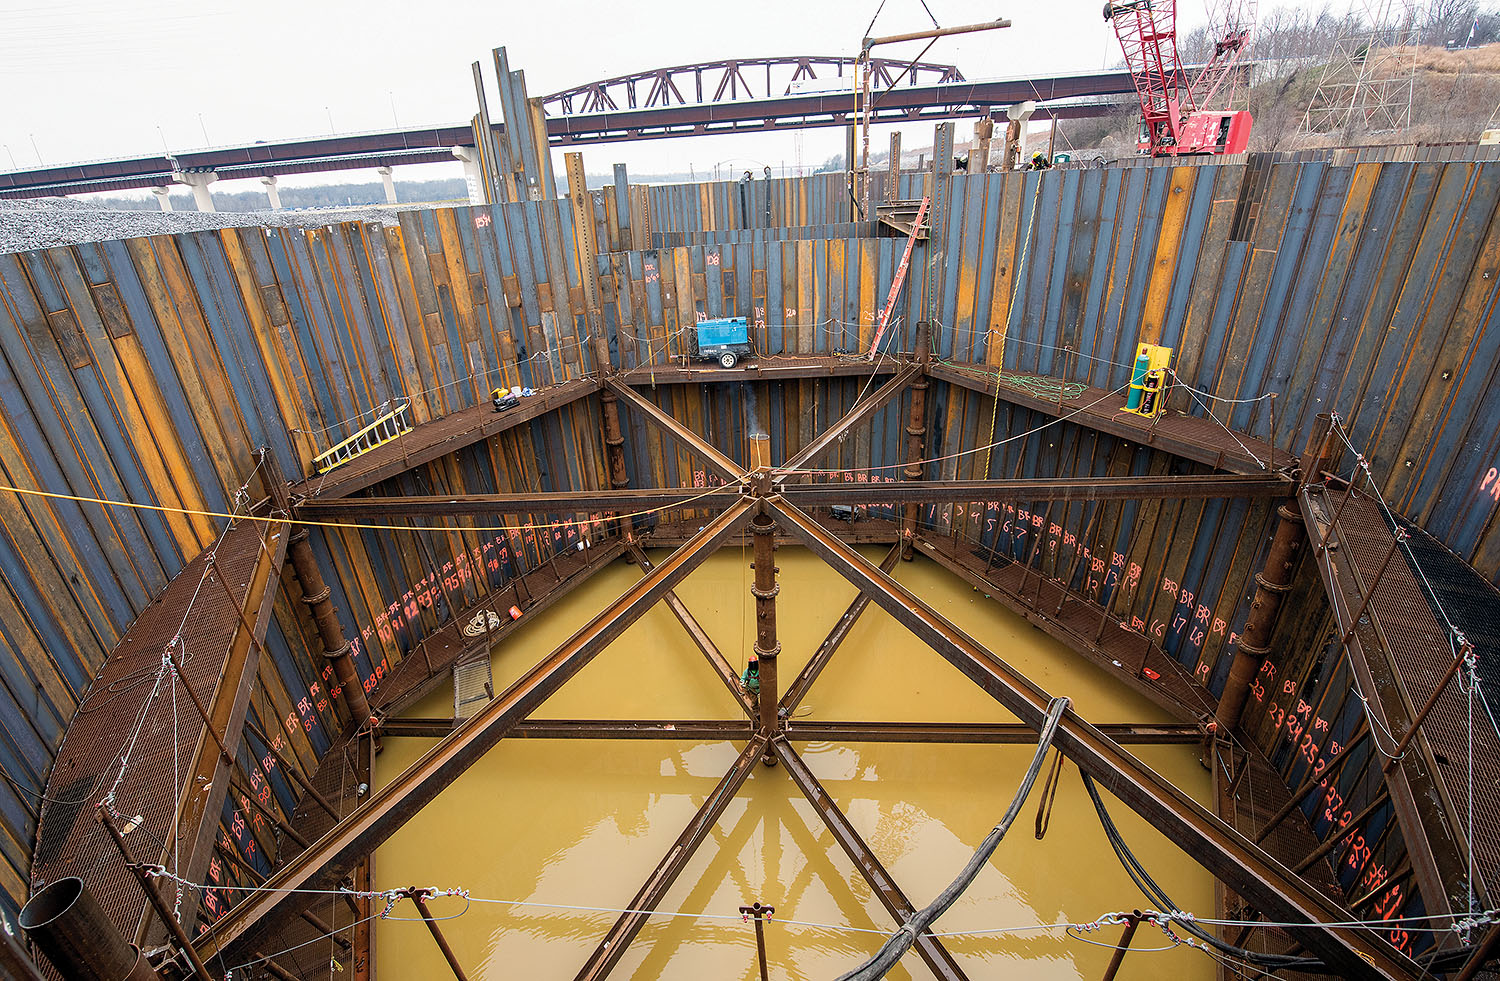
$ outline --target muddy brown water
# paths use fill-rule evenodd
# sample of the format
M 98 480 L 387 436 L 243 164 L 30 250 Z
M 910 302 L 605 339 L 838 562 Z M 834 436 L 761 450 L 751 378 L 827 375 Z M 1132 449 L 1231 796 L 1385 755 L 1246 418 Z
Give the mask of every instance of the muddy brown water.
M 743 747 L 729 742 L 504 740 L 375 854 L 377 887 L 464 887 L 472 898 L 437 898 L 430 906 L 470 978 L 571 979 L 616 918 L 610 910 L 626 905 Z M 622 979 L 757 979 L 754 928 L 739 918 L 738 907 L 758 900 L 777 909 L 765 932 L 770 978 L 830 981 L 875 951 L 894 923 L 782 768 L 758 766 L 611 976 Z M 984 871 L 934 928 L 971 978 L 1092 979 L 1101 977 L 1121 928 L 1114 925 L 1076 939 L 1054 926 L 1147 905 L 1111 852 L 1074 767 L 1066 766 L 1045 839 L 1033 834 L 1041 782 Z M 1007 808 L 1034 746 L 799 743 L 803 757 L 915 905 L 926 904 L 950 881 Z M 824 720 L 1012 722 L 1016 719 L 873 604 L 810 692 L 797 717 Z M 733 719 L 742 715 L 666 607 L 659 604 L 542 706 L 536 718 Z M 1165 713 L 945 570 L 922 559 L 900 565 L 895 575 L 944 615 L 1094 722 L 1167 722 Z M 782 587 L 778 605 L 783 683 L 793 679 L 854 596 L 854 588 L 802 548 L 777 551 Z M 754 640 L 747 553 L 727 546 L 691 575 L 676 591 L 730 661 L 742 665 Z M 493 657 L 496 690 L 501 690 L 639 577 L 638 568 L 616 562 L 514 635 Z M 1176 903 L 1201 915 L 1213 915 L 1213 879 L 1156 830 L 1108 796 L 1125 839 Z M 428 932 L 404 900 L 376 930 L 376 965 L 382 979 L 452 978 Z M 1214 962 L 1198 950 L 1171 947 L 1160 931 L 1141 928 L 1119 978 L 1212 978 Z M 1135 754 L 1200 801 L 1208 802 L 1211 784 L 1193 746 L 1140 746 Z M 375 774 L 382 783 L 416 760 L 434 740 L 388 737 Z M 445 686 L 406 713 L 410 718 L 452 715 L 452 686 Z M 888 977 L 930 978 L 924 963 L 911 951 Z

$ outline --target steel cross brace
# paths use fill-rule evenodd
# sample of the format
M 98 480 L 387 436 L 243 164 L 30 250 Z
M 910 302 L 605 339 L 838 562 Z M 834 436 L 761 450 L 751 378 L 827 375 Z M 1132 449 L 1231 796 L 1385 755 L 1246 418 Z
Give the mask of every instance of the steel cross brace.
M 299 889 L 334 889 L 361 859 L 398 830 L 649 609 L 730 537 L 747 520 L 752 504 L 742 499 L 709 522 L 700 533 L 629 589 L 464 724 L 333 827 L 324 836 L 268 879 L 263 888 L 235 906 L 194 946 L 206 961 L 227 949 L 244 950 L 269 931 L 280 927 L 310 902 L 307 894 L 288 891 Z
M 753 719 L 756 711 L 754 702 L 741 686 L 740 677 L 730 665 L 705 631 L 674 592 L 668 591 L 664 597 L 664 601 L 708 662 L 710 666 L 748 717 Z M 649 573 L 652 567 L 650 559 L 638 545 L 631 544 L 628 551 L 643 571 Z
M 615 376 L 605 378 L 604 385 L 667 433 L 696 453 L 725 480 L 731 483 L 739 483 L 746 472 L 745 468 L 713 446 L 674 417 L 638 393 Z
M 772 748 L 790 777 L 817 811 L 832 834 L 890 914 L 899 923 L 905 923 L 915 912 L 915 908 L 850 822 L 800 757 L 781 736 L 772 741 Z M 967 977 L 940 940 L 925 931 L 916 937 L 914 945 L 919 955 L 935 976 L 946 981 L 963 981 Z
M 791 719 L 803 698 L 851 631 L 857 621 L 869 604 L 871 598 L 869 592 L 861 590 L 805 665 L 802 671 L 788 688 L 779 703 L 778 712 L 783 718 Z M 880 566 L 881 572 L 889 574 L 899 559 L 901 548 L 899 543 L 892 547 Z
M 1064 717 L 1054 740 L 1060 751 L 1133 810 L 1162 831 L 1205 868 L 1273 920 L 1308 924 L 1288 931 L 1340 975 L 1355 978 L 1414 978 L 1419 970 L 1416 964 L 1378 937 L 1359 930 L 1338 930 L 1321 924 L 1349 920 L 1350 915 L 1289 870 L 1070 710 Z M 936 651 L 1028 725 L 1040 728 L 1050 699 L 1044 691 L 821 528 L 811 518 L 781 499 L 769 502 L 778 522 Z
M 598 981 L 608 975 L 692 857 L 713 826 L 765 753 L 767 738 L 758 733 L 751 740 L 658 864 L 646 882 L 627 905 L 628 912 L 622 913 L 575 977 L 575 981 Z
M 920 366 L 908 363 L 880 388 L 857 403 L 840 419 L 811 441 L 781 466 L 773 469 L 773 478 L 796 481 L 807 479 L 811 474 L 798 472 L 800 468 L 819 459 L 856 426 L 867 420 L 892 399 L 898 397 L 912 378 L 920 373 Z

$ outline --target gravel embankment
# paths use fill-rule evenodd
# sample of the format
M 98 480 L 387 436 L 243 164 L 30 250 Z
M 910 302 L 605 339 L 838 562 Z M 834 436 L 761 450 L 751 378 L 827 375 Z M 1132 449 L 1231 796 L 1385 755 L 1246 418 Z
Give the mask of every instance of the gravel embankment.
M 395 224 L 397 212 L 408 207 L 360 206 L 348 208 L 245 212 L 147 211 L 102 210 L 90 206 L 88 202 L 59 198 L 0 200 L 0 254 L 82 243 L 233 227 L 302 227 L 326 225 L 348 221 L 365 221 Z

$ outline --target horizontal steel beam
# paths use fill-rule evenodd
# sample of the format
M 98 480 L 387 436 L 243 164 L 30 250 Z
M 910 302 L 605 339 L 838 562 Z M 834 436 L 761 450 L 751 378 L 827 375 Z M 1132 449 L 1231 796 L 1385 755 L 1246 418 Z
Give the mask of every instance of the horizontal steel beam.
M 688 427 L 615 376 L 605 379 L 605 385 L 621 399 L 680 442 L 688 449 L 694 452 L 712 469 L 729 482 L 738 483 L 746 470 Z
M 750 504 L 741 501 L 713 519 L 693 540 L 636 583 L 454 732 L 441 741 L 271 877 L 262 891 L 252 894 L 229 911 L 196 946 L 206 962 L 228 948 L 243 949 L 298 914 L 310 896 L 290 890 L 331 889 L 368 853 L 397 831 L 516 726 L 700 564 L 748 517 Z
M 1036 729 L 1024 724 L 842 722 L 795 720 L 787 723 L 784 732 L 787 739 L 794 742 L 948 743 L 958 744 L 1037 744 Z M 1121 745 L 1199 744 L 1205 735 L 1201 727 L 1187 723 L 1142 724 L 1113 723 L 1096 726 L 1100 731 Z
M 1230 435 L 1214 422 L 1192 416 L 1165 413 L 1154 420 L 1120 411 L 1126 401 L 1124 395 L 1091 388 L 1075 399 L 1046 398 L 998 383 L 996 366 L 933 361 L 927 370 L 931 377 L 1020 406 L 1057 417 L 1066 417 L 1069 422 L 1221 469 L 1244 474 L 1262 474 L 1271 456 L 1270 446 L 1245 433 Z M 1241 446 L 1252 448 L 1261 463 Z M 1282 457 L 1284 463 L 1296 462 L 1289 455 Z M 1050 379 L 1062 385 L 1063 379 Z
M 1035 744 L 1037 733 L 1029 726 L 1017 723 L 901 723 L 794 720 L 787 723 L 782 733 L 792 742 L 947 743 L 960 744 Z M 748 738 L 752 735 L 749 720 L 527 720 L 514 726 L 507 739 L 605 739 L 715 741 Z M 1112 723 L 1096 727 L 1122 745 L 1198 744 L 1204 736 L 1201 727 L 1184 723 L 1146 724 Z M 380 730 L 382 737 L 442 738 L 463 724 L 467 719 L 418 718 L 386 720 Z
M 730 369 L 714 366 L 669 364 L 638 367 L 621 372 L 617 377 L 632 385 L 694 384 L 722 384 L 750 381 L 773 381 L 825 377 L 868 377 L 894 373 L 902 363 L 893 359 L 884 359 L 873 367 L 862 357 L 812 356 L 779 355 L 762 363 L 754 359 L 740 363 Z
M 506 738 L 561 739 L 609 739 L 710 741 L 749 738 L 752 732 L 748 720 L 549 720 L 523 720 L 512 729 Z M 386 720 L 379 729 L 382 737 L 442 738 L 467 721 L 463 719 L 416 718 Z
M 1105 734 L 1070 710 L 1065 716 L 1054 740 L 1060 751 L 1271 920 L 1308 924 L 1287 930 L 1338 974 L 1356 978 L 1415 978 L 1418 966 L 1378 936 L 1320 925 L 1348 920 L 1349 914 L 1164 778 L 1129 754 Z M 778 522 L 878 604 L 1025 723 L 1040 730 L 1051 696 L 929 607 L 923 601 L 827 533 L 807 515 L 782 500 L 771 501 Z
M 726 485 L 722 496 L 704 499 L 705 488 L 666 488 L 491 494 L 392 496 L 323 499 L 311 498 L 297 507 L 299 516 L 311 521 L 360 520 L 377 517 L 401 517 L 415 519 L 460 516 L 542 514 L 569 515 L 584 512 L 624 512 L 664 508 L 691 503 L 698 508 L 713 506 L 716 501 L 726 505 L 734 500 L 734 485 Z
M 788 484 L 778 489 L 787 500 L 802 508 L 835 504 L 952 503 L 1055 500 L 1062 501 L 1228 498 L 1276 498 L 1288 496 L 1295 483 L 1282 473 L 1247 476 L 1231 474 L 1205 474 L 1174 477 L 1132 476 L 931 482 L 923 481 Z M 360 520 L 378 517 L 428 518 L 498 514 L 571 514 L 583 512 L 620 512 L 692 505 L 699 508 L 731 503 L 736 485 L 726 485 L 722 495 L 704 499 L 704 488 L 656 488 L 499 494 L 437 495 L 310 499 L 299 506 L 299 515 L 311 521 Z
M 1286 497 L 1296 484 L 1283 474 L 1244 476 L 1232 474 L 1208 474 L 1172 477 L 1132 476 L 1069 478 L 1035 478 L 961 481 L 899 481 L 893 482 L 788 484 L 777 489 L 786 499 L 800 507 L 837 504 L 956 503 L 1014 501 L 1087 501 L 1157 499 L 1242 498 Z
M 589 377 L 561 382 L 524 399 L 519 406 L 499 414 L 487 403 L 460 409 L 414 427 L 397 438 L 363 454 L 322 476 L 313 477 L 289 489 L 293 495 L 326 500 L 347 495 L 516 427 L 595 393 L 599 384 Z

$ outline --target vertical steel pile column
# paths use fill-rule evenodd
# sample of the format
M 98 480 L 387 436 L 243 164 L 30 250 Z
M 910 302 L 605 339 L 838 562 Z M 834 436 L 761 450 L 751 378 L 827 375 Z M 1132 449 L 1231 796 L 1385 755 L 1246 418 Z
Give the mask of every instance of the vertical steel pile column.
M 923 475 L 922 463 L 925 441 L 925 405 L 928 382 L 927 367 L 930 360 L 930 327 L 926 321 L 917 324 L 916 359 L 922 370 L 911 384 L 912 397 L 908 425 L 906 431 L 908 435 L 907 460 L 903 473 L 907 480 L 921 480 Z M 909 502 L 905 507 L 901 531 L 901 559 L 911 561 L 913 557 L 912 549 L 916 532 L 919 503 Z
M 1255 578 L 1256 588 L 1246 625 L 1216 712 L 1216 722 L 1226 730 L 1232 730 L 1240 721 L 1250 687 L 1259 665 L 1270 649 L 1270 641 L 1283 595 L 1290 589 L 1293 570 L 1306 537 L 1306 529 L 1295 501 L 1295 496 L 1278 507 L 1279 521 L 1262 570 Z M 1326 415 L 1319 415 L 1302 460 L 1302 481 L 1316 478 L 1328 453 L 1331 436 L 1331 418 Z
M 331 600 L 331 587 L 323 580 L 308 542 L 309 534 L 305 527 L 299 525 L 288 539 L 288 554 L 304 594 L 303 599 L 315 621 L 324 649 L 324 657 L 333 665 L 336 678 L 344 693 L 345 704 L 356 724 L 362 726 L 368 722 L 372 713 L 353 661 L 352 643 L 345 639 Z
M 901 137 L 899 129 L 891 132 L 890 141 L 888 182 L 885 189 L 884 197 L 887 204 L 893 204 L 899 197 L 899 187 L 901 163 Z
M 612 489 L 620 490 L 628 487 L 628 476 L 623 448 L 624 441 L 618 406 L 618 397 L 606 385 L 599 388 L 607 461 Z M 604 336 L 601 318 L 591 312 L 589 317 L 592 327 L 595 361 L 600 375 L 613 374 L 615 369 L 609 355 L 608 342 Z M 616 534 L 622 535 L 629 529 L 623 528 L 617 518 L 611 521 Z
M 338 683 L 343 690 L 346 707 L 357 726 L 363 726 L 370 720 L 372 713 L 352 657 L 352 644 L 345 639 L 330 597 L 331 589 L 323 579 L 308 541 L 309 533 L 305 526 L 297 525 L 289 537 L 287 554 L 303 592 L 303 600 L 312 615 L 324 647 L 324 657 L 332 663 Z M 275 507 L 292 517 L 292 510 L 279 469 L 271 453 L 263 448 L 260 459 L 267 470 L 267 482 Z
M 763 508 L 753 519 L 750 526 L 754 537 L 754 582 L 751 590 L 756 602 L 756 638 L 754 650 L 759 666 L 760 681 L 759 704 L 759 724 L 762 734 L 769 739 L 775 735 L 778 719 L 777 660 L 781 647 L 777 639 L 775 598 L 778 594 L 777 569 L 774 563 L 774 539 L 775 523 Z M 769 751 L 766 758 L 768 765 L 775 760 Z

